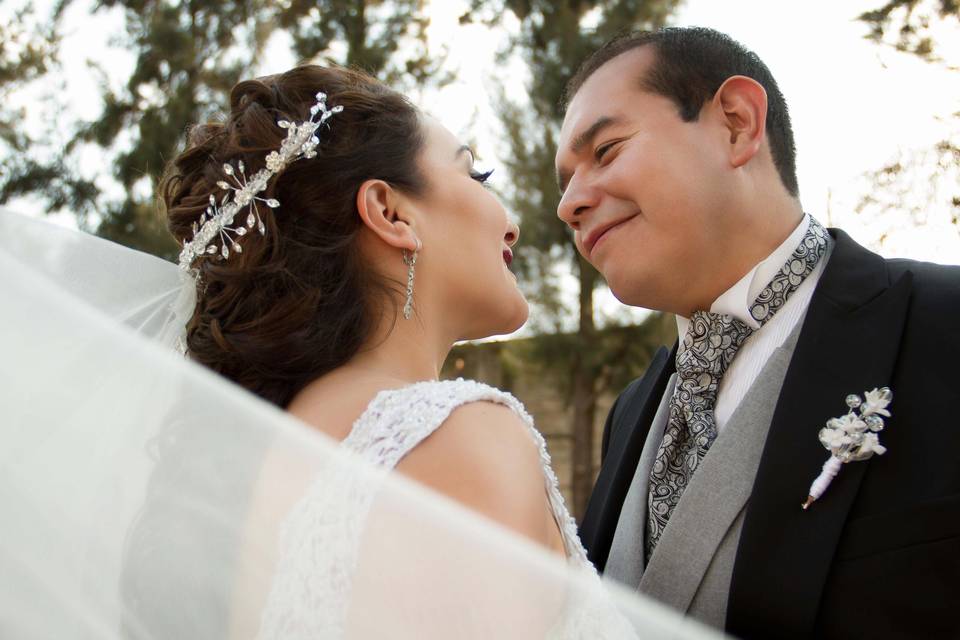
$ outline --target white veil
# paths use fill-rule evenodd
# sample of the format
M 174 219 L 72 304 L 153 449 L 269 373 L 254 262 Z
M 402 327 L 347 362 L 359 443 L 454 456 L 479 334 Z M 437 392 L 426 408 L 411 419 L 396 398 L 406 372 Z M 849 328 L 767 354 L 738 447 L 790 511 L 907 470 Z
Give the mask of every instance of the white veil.
M 194 302 L 175 265 L 84 234 L 0 211 L 0 300 L 4 301 L 0 323 L 0 577 L 0 638 L 253 638 L 276 571 L 279 538 L 286 515 L 319 478 L 347 478 L 351 486 L 376 486 L 377 496 L 364 525 L 353 590 L 345 617 L 348 638 L 542 638 L 574 607 L 589 607 L 614 637 L 673 638 L 715 637 L 713 633 L 650 601 L 601 583 L 471 512 L 395 474 L 382 475 L 283 412 L 187 360 L 172 347 Z M 316 576 L 320 583 L 338 576 Z

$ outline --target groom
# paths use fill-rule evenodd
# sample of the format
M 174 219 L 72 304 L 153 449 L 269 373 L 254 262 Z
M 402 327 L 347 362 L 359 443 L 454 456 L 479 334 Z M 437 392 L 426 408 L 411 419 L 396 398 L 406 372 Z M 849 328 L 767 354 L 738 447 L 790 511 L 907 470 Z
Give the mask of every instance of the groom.
M 707 29 L 685 28 L 630 34 L 608 43 L 588 59 L 568 85 L 566 111 L 556 161 L 562 198 L 557 215 L 574 230 L 578 249 L 601 273 L 623 303 L 676 314 L 681 342 L 656 354 L 647 372 L 619 395 L 603 433 L 603 463 L 580 532 L 591 559 L 604 574 L 731 634 L 744 638 L 960 637 L 960 268 L 880 258 L 837 229 L 826 230 L 800 207 L 795 169 L 795 148 L 786 103 L 767 67 L 753 54 L 725 35 Z M 817 436 L 828 420 L 849 413 L 865 416 L 864 392 L 884 387 L 892 390 L 892 403 L 859 431 L 878 435 L 886 452 L 844 464 L 821 496 L 804 510 L 812 484 L 831 454 Z

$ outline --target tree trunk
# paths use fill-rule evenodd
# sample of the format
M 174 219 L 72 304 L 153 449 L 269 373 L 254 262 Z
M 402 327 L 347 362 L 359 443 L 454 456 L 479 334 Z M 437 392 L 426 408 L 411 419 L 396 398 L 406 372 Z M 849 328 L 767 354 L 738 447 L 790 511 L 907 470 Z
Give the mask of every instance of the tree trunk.
M 572 428 L 573 442 L 572 461 L 573 473 L 572 481 L 573 511 L 575 517 L 579 522 L 585 512 L 594 481 L 594 423 L 597 397 L 594 373 L 589 352 L 594 348 L 595 330 L 593 315 L 593 294 L 597 273 L 582 257 L 578 257 L 579 293 L 579 329 L 575 356 L 573 362 L 572 385 L 573 423 Z
M 368 26 L 365 13 L 366 7 L 366 0 L 356 0 L 351 13 L 342 20 L 345 27 L 345 38 L 347 42 L 347 53 L 346 60 L 347 66 L 355 66 L 369 69 L 367 63 L 367 56 L 366 38 Z

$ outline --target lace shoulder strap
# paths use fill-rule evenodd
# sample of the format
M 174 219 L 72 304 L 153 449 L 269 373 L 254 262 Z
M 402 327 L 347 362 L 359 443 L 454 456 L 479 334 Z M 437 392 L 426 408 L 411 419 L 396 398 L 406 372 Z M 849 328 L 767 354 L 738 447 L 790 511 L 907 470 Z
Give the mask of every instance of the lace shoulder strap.
M 363 456 L 376 465 L 388 468 L 394 468 L 404 456 L 441 426 L 455 409 L 470 402 L 489 401 L 507 405 L 519 414 L 525 422 L 532 422 L 520 403 L 512 395 L 476 381 L 459 379 L 453 380 L 423 382 L 399 389 L 381 391 L 354 424 L 350 433 L 343 442 L 343 446 Z
M 586 562 L 586 554 L 579 540 L 575 521 L 566 508 L 543 436 L 536 429 L 532 418 L 519 400 L 509 393 L 476 381 L 457 378 L 453 380 L 421 382 L 401 389 L 383 391 L 378 394 L 355 423 L 343 446 L 363 456 L 376 465 L 388 469 L 395 467 L 404 456 L 441 426 L 455 409 L 470 402 L 487 401 L 504 405 L 513 410 L 527 427 L 538 448 L 545 479 L 546 491 L 570 559 Z

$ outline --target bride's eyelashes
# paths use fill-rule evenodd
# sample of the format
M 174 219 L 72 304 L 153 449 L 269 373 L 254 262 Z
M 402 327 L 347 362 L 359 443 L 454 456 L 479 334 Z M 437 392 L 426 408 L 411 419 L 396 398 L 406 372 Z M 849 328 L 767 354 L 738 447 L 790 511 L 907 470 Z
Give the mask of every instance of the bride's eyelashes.
M 483 172 L 479 172 L 475 170 L 471 169 L 470 173 L 470 177 L 480 183 L 485 184 L 494 171 L 493 169 Z

